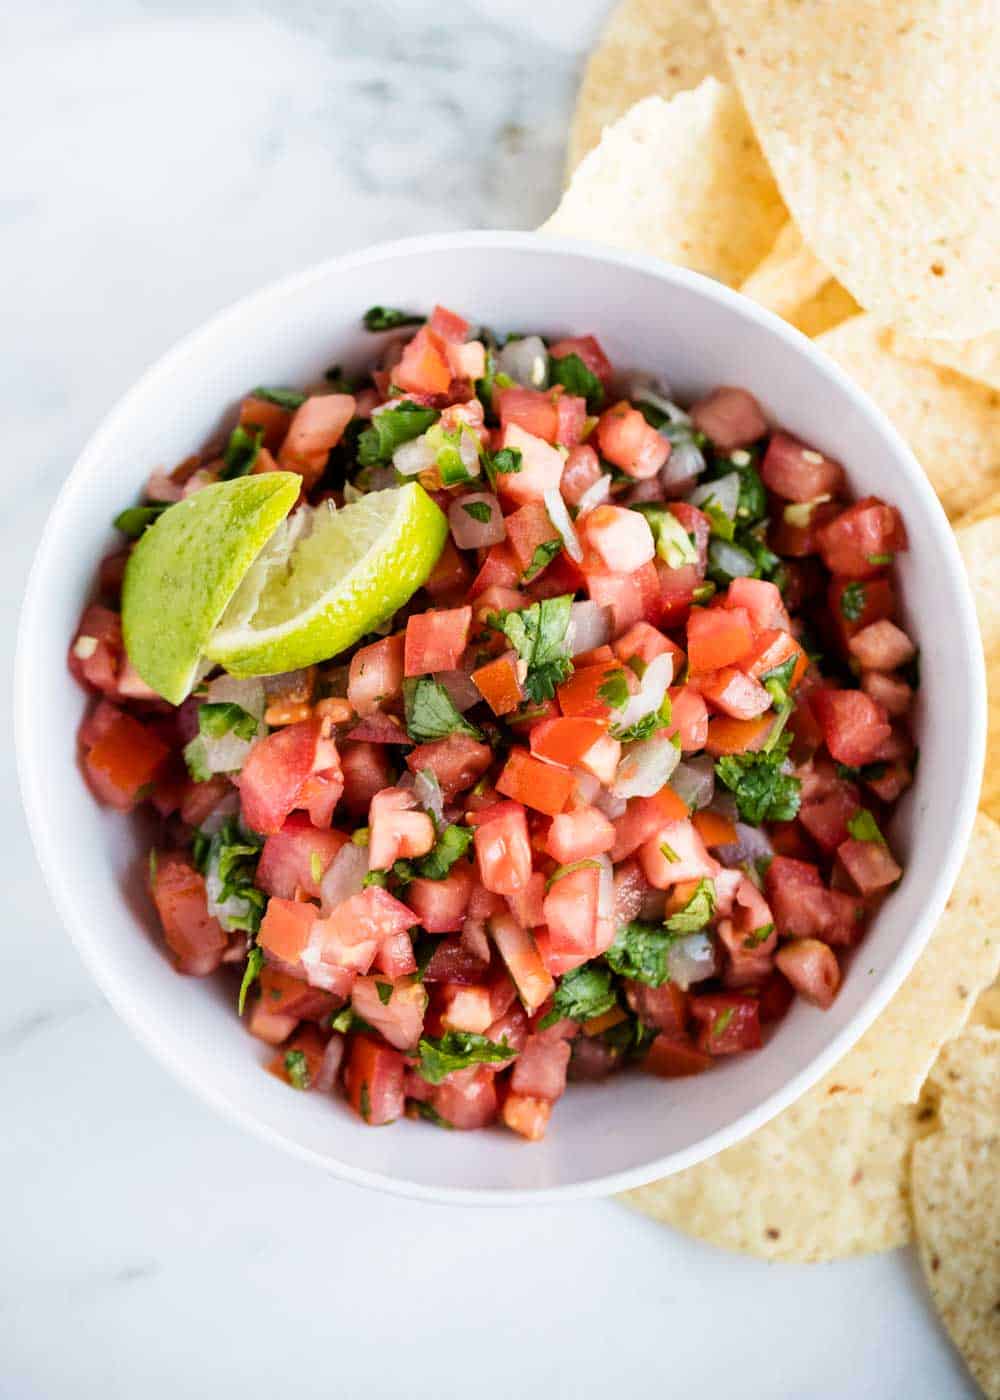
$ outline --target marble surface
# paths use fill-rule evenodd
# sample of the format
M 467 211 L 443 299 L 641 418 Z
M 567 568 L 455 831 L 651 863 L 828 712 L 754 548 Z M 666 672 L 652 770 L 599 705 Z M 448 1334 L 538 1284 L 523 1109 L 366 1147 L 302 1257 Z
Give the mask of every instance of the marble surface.
M 0 1395 L 5 1400 L 178 1396 L 559 1397 L 611 1394 L 773 1397 L 952 1397 L 973 1393 L 927 1306 L 909 1253 L 803 1270 L 727 1256 L 666 1233 L 610 1202 L 511 1212 L 422 1206 L 341 1186 L 214 1118 L 131 1040 L 83 970 L 42 887 L 19 808 L 11 742 L 2 764 L 4 932 L 0 942 Z M 90 0 L 12 1 L 5 9 L 0 140 L 2 482 L 6 492 L 0 519 L 0 646 L 10 675 L 19 595 L 49 505 L 80 446 L 127 385 L 179 335 L 240 294 L 334 251 L 405 233 L 468 226 L 534 227 L 552 208 L 559 186 L 565 127 L 583 57 L 605 10 L 604 0 L 571 5 L 485 0 L 257 0 Z M 11 734 L 9 685 L 0 696 L 0 730 Z

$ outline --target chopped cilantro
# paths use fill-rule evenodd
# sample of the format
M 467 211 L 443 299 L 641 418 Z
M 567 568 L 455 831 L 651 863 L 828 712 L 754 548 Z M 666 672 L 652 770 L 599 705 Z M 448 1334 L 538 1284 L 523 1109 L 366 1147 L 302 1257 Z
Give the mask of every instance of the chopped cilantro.
M 306 401 L 307 395 L 297 391 L 284 388 L 270 388 L 259 386 L 252 390 L 251 397 L 263 400 L 272 403 L 289 411 L 295 411 Z
M 422 878 L 434 880 L 442 880 L 446 878 L 454 864 L 464 856 L 474 836 L 471 829 L 462 825 L 450 824 L 441 831 L 434 847 L 429 853 L 415 862 L 416 873 Z
M 716 537 L 730 542 L 734 539 L 735 531 L 735 522 L 724 512 L 715 499 L 711 497 L 701 505 L 701 510 L 709 518 L 711 534 Z
M 520 473 L 522 466 L 522 455 L 520 450 L 515 448 L 504 448 L 493 454 L 485 453 L 483 457 L 484 466 L 487 477 L 491 484 L 495 486 L 497 476 Z
M 675 850 L 666 842 L 662 842 L 659 847 L 660 851 L 669 863 L 677 863 L 680 858 Z
M 360 1087 L 359 1096 L 359 1107 L 362 1118 L 367 1122 L 370 1121 L 371 1113 L 370 1091 L 369 1086 L 367 1081 L 363 1081 Z
M 762 675 L 761 680 L 776 707 L 787 706 L 789 699 L 789 688 L 798 660 L 798 653 L 794 653 L 782 663 Z
M 201 704 L 198 711 L 199 734 L 212 738 L 220 738 L 231 732 L 237 737 L 246 740 L 254 739 L 259 728 L 257 719 L 236 702 L 220 702 Z
M 388 881 L 388 875 L 385 869 L 375 869 L 367 871 L 362 880 L 362 889 L 368 888 L 373 886 L 381 888 L 386 888 Z
M 380 332 L 413 325 L 422 325 L 427 318 L 392 307 L 374 306 L 365 311 L 362 321 L 364 328 L 370 332 Z
M 320 854 L 314 850 L 310 852 L 310 874 L 314 883 L 318 885 L 322 878 L 324 871 L 323 862 Z
M 549 373 L 551 383 L 563 385 L 568 393 L 586 399 L 588 411 L 593 414 L 599 412 L 604 400 L 604 390 L 601 381 L 585 364 L 581 357 L 574 352 L 558 358 L 549 357 Z
M 522 578 L 522 582 L 526 583 L 531 581 L 547 567 L 562 549 L 562 539 L 558 535 L 552 539 L 543 542 L 536 547 L 529 565 Z
M 751 752 L 723 757 L 715 765 L 716 774 L 735 796 L 740 817 L 744 821 L 757 826 L 764 821 L 781 821 L 794 819 L 799 809 L 801 782 L 782 770 L 790 744 L 790 735 L 779 738 L 770 752 Z
M 852 581 L 843 588 L 839 601 L 839 605 L 842 616 L 848 621 L 853 622 L 858 620 L 864 611 L 866 604 L 866 592 L 865 585 L 859 581 Z
M 766 491 L 759 473 L 753 465 L 747 465 L 743 467 L 737 467 L 740 479 L 740 489 L 736 513 L 738 521 L 749 524 L 762 520 L 767 512 L 767 502 Z
M 492 516 L 492 512 L 488 503 L 484 501 L 474 501 L 470 502 L 462 502 L 462 510 L 473 519 L 480 523 L 489 523 Z
M 849 818 L 847 822 L 847 828 L 850 834 L 855 840 L 885 844 L 885 840 L 871 812 L 862 808 Z
M 331 1030 L 344 1034 L 351 1032 L 373 1032 L 373 1027 L 356 1013 L 349 1002 L 331 1015 L 329 1023 Z
M 669 716 L 665 720 L 660 711 L 653 711 L 640 719 L 630 726 L 623 729 L 617 726 L 611 726 L 609 733 L 622 743 L 639 742 L 649 738 L 664 724 L 669 722 Z
M 665 926 L 669 932 L 679 934 L 690 934 L 699 931 L 707 925 L 713 915 L 716 905 L 715 887 L 712 879 L 702 878 L 698 883 L 695 890 L 683 908 L 666 919 Z
M 650 923 L 632 921 L 618 927 L 614 941 L 605 953 L 607 963 L 615 973 L 653 987 L 659 987 L 669 980 L 668 963 L 669 950 L 676 937 L 672 932 Z
M 369 843 L 369 828 L 367 826 L 356 828 L 351 835 L 351 840 L 352 844 L 362 847 L 367 847 Z
M 448 1130 L 454 1130 L 454 1125 L 438 1113 L 431 1104 L 420 1100 L 410 1100 L 417 1115 L 436 1126 Z
M 191 851 L 196 865 L 205 877 L 216 906 L 227 906 L 218 916 L 226 931 L 243 930 L 255 935 L 260 926 L 268 897 L 254 882 L 263 839 L 242 827 L 235 816 L 230 816 L 210 838 L 198 831 Z
M 392 984 L 388 982 L 376 981 L 375 986 L 380 1003 L 384 1006 L 390 1002 L 394 990 Z
M 589 962 L 564 974 L 557 985 L 553 997 L 553 1007 L 539 1024 L 539 1029 L 544 1029 L 564 1018 L 580 1021 L 586 1021 L 604 1014 L 617 1004 L 617 998 L 612 984 L 610 970 L 596 962 Z
M 731 1021 L 734 1013 L 734 1008 L 730 1006 L 724 1009 L 713 1021 L 711 1031 L 711 1038 L 715 1038 L 719 1037 L 724 1033 Z
M 523 686 L 526 697 L 536 705 L 553 698 L 556 688 L 573 671 L 566 640 L 572 601 L 571 595 L 562 595 L 554 598 L 544 599 L 521 611 L 501 613 L 491 624 L 504 634 L 528 667 Z
M 627 704 L 630 694 L 624 669 L 617 668 L 606 673 L 604 678 L 597 692 L 598 696 L 613 710 L 621 709 Z
M 894 553 L 875 553 L 867 556 L 867 560 L 870 565 L 878 567 L 890 565 L 894 559 Z
M 113 526 L 130 538 L 136 539 L 169 508 L 169 503 L 156 503 L 148 505 L 127 508 L 114 517 Z
M 235 427 L 230 435 L 223 455 L 225 466 L 220 475 L 220 479 L 227 480 L 247 475 L 252 471 L 257 459 L 264 436 L 264 429 L 255 427 L 249 430 L 241 424 Z
M 600 862 L 593 858 L 586 858 L 557 867 L 547 879 L 545 885 L 546 893 L 558 881 L 564 877 L 580 869 L 593 868 L 600 868 Z
M 517 1052 L 509 1046 L 505 1035 L 498 1044 L 483 1035 L 470 1032 L 451 1030 L 439 1038 L 421 1037 L 418 1048 L 419 1059 L 418 1072 L 430 1084 L 440 1084 L 448 1074 L 472 1065 L 502 1063 L 514 1057 Z
M 249 952 L 238 996 L 238 1014 L 242 1017 L 245 1007 L 246 998 L 250 988 L 257 980 L 264 962 L 263 950 L 258 946 L 254 945 Z
M 774 930 L 774 926 L 773 922 L 769 922 L 753 930 L 743 938 L 743 947 L 746 949 L 752 949 L 756 948 L 765 942 L 770 937 Z
M 405 679 L 403 686 L 406 728 L 409 735 L 416 743 L 430 742 L 454 734 L 461 734 L 476 739 L 482 739 L 482 733 L 467 721 L 457 709 L 445 687 L 429 676 Z
M 213 776 L 213 771 L 208 765 L 204 737 L 199 733 L 184 746 L 183 755 L 191 779 L 196 783 L 207 781 Z
M 300 1050 L 291 1049 L 285 1052 L 284 1059 L 284 1065 L 289 1081 L 293 1087 L 299 1090 L 307 1090 L 310 1086 L 310 1077 L 308 1064 L 305 1054 Z
M 359 466 L 366 467 L 390 464 L 395 450 L 402 444 L 418 437 L 430 428 L 439 418 L 438 411 L 407 400 L 395 407 L 385 409 L 373 415 L 369 426 L 362 431 L 358 439 L 357 452 Z

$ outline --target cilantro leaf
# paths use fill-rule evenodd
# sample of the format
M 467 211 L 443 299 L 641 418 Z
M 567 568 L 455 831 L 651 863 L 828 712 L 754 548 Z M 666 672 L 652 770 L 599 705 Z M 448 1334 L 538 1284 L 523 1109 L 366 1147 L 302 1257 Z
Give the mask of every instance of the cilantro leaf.
M 376 305 L 365 311 L 362 321 L 365 329 L 370 332 L 380 332 L 407 326 L 423 324 L 426 318 L 422 316 L 395 308 Z
M 773 922 L 769 922 L 753 930 L 743 938 L 743 948 L 751 950 L 759 946 L 766 941 L 770 937 L 774 930 L 774 926 Z
M 113 526 L 131 539 L 138 539 L 150 525 L 154 523 L 165 510 L 169 508 L 169 503 L 157 503 L 148 505 L 127 508 L 114 517 Z
M 757 826 L 764 821 L 781 821 L 794 819 L 799 809 L 801 784 L 799 780 L 781 771 L 790 745 L 790 736 L 784 735 L 775 745 L 771 752 L 752 752 L 723 757 L 715 765 L 716 775 L 734 793 L 741 820 Z
M 564 974 L 555 989 L 552 1008 L 539 1024 L 539 1029 L 544 1029 L 564 1018 L 569 1018 L 578 1021 L 587 1021 L 603 1014 L 612 1009 L 618 1003 L 608 968 L 592 961 Z
M 678 934 L 689 934 L 700 931 L 708 924 L 715 910 L 716 904 L 715 888 L 712 879 L 702 878 L 684 908 L 669 917 L 664 923 L 668 931 Z
M 622 743 L 637 742 L 650 738 L 665 722 L 659 711 L 653 711 L 624 729 L 617 726 L 611 726 L 609 733 Z
M 249 429 L 241 424 L 235 427 L 230 435 L 223 455 L 225 466 L 220 475 L 220 479 L 227 480 L 247 475 L 252 471 L 257 459 L 264 436 L 264 429 L 253 426 Z
M 199 733 L 184 746 L 183 755 L 190 777 L 195 782 L 205 782 L 212 778 L 214 774 L 208 763 L 204 736 Z
M 509 1046 L 505 1036 L 497 1043 L 480 1034 L 455 1030 L 446 1032 L 441 1038 L 421 1037 L 418 1048 L 420 1062 L 417 1069 L 422 1078 L 432 1084 L 440 1084 L 448 1074 L 472 1065 L 502 1063 L 514 1057 L 517 1052 Z
M 462 502 L 462 510 L 473 519 L 480 523 L 487 523 L 491 520 L 492 512 L 488 503 L 484 501 L 474 501 L 470 502 Z
M 871 842 L 886 845 L 885 840 L 872 814 L 869 810 L 862 808 L 849 818 L 846 824 L 851 837 L 858 841 Z
M 438 410 L 422 406 L 407 399 L 396 407 L 385 409 L 373 415 L 369 426 L 360 433 L 358 440 L 358 463 L 362 468 L 390 464 L 395 450 L 402 444 L 418 437 L 433 425 L 440 416 Z
M 451 734 L 460 734 L 480 740 L 484 737 L 478 729 L 466 721 L 457 709 L 445 687 L 429 676 L 405 679 L 403 686 L 406 728 L 409 735 L 416 743 L 431 742 Z
M 329 1025 L 332 1030 L 343 1034 L 354 1032 L 373 1032 L 373 1027 L 355 1012 L 349 1002 L 331 1015 Z
M 416 870 L 420 877 L 433 880 L 442 880 L 446 878 L 454 864 L 465 855 L 473 839 L 473 830 L 462 825 L 452 824 L 447 826 L 441 832 L 435 845 L 429 853 L 416 861 Z
M 624 670 L 619 668 L 607 672 L 597 692 L 598 696 L 613 710 L 621 709 L 627 704 L 629 697 L 629 690 Z
M 549 356 L 549 374 L 551 384 L 562 384 L 568 393 L 586 399 L 588 411 L 593 414 L 599 411 L 604 401 L 604 388 L 599 378 L 586 365 L 580 356 L 574 352 L 558 358 Z
M 522 578 L 522 582 L 526 583 L 531 581 L 547 567 L 561 550 L 563 546 L 561 537 L 557 536 L 554 538 L 543 542 L 536 547 L 529 565 Z
M 292 1049 L 285 1052 L 284 1059 L 284 1066 L 290 1082 L 293 1087 L 299 1090 L 307 1090 L 310 1086 L 310 1077 L 308 1063 L 305 1054 L 300 1050 Z
M 391 982 L 376 981 L 375 985 L 377 994 L 380 1002 L 383 1006 L 388 1004 L 392 997 L 394 989 Z
M 272 403 L 289 411 L 295 411 L 306 401 L 307 395 L 298 391 L 282 388 L 270 388 L 259 386 L 251 391 L 251 397 L 263 400 Z
M 857 580 L 849 583 L 843 588 L 840 598 L 839 605 L 842 616 L 849 622 L 858 621 L 864 610 L 866 605 L 866 592 L 865 585 Z
M 207 839 L 200 831 L 192 850 L 196 865 L 205 877 L 209 895 L 217 909 L 217 917 L 226 931 L 241 930 L 256 934 L 260 926 L 268 896 L 254 884 L 257 865 L 264 839 L 242 827 L 235 816 L 229 816 L 217 832 Z
M 504 448 L 493 454 L 484 451 L 483 462 L 487 477 L 491 485 L 495 486 L 497 476 L 520 473 L 522 466 L 522 455 L 520 449 L 512 448 Z
M 553 698 L 556 687 L 573 671 L 568 652 L 567 634 L 572 602 L 570 594 L 538 601 L 525 610 L 502 613 L 492 624 L 504 634 L 528 668 L 523 687 L 527 698 L 536 704 Z
M 789 701 L 789 688 L 798 660 L 798 653 L 794 653 L 783 662 L 762 675 L 761 681 L 776 706 L 786 706 Z
M 231 732 L 238 738 L 249 740 L 255 737 L 259 726 L 256 717 L 235 702 L 221 702 L 200 704 L 198 713 L 199 731 L 201 735 L 218 739 Z
M 238 996 L 238 1015 L 242 1016 L 245 1008 L 246 998 L 250 988 L 257 980 L 264 962 L 263 950 L 255 944 L 249 952 Z
M 710 497 L 707 501 L 703 502 L 700 508 L 704 514 L 708 517 L 712 536 L 728 541 L 733 541 L 735 533 L 735 523 L 718 504 L 714 497 Z
M 669 980 L 668 957 L 671 944 L 676 941 L 676 935 L 664 928 L 640 921 L 632 921 L 618 927 L 614 941 L 605 953 L 605 959 L 615 973 L 652 987 L 659 987 Z
M 656 544 L 657 554 L 671 569 L 697 563 L 698 553 L 693 536 L 687 532 L 679 519 L 665 506 L 652 503 L 641 503 L 634 507 L 648 522 Z

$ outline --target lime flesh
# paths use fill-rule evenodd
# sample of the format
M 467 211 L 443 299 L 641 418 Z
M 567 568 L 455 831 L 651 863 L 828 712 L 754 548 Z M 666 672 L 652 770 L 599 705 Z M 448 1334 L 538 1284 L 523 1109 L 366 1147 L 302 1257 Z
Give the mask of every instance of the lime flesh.
M 302 480 L 296 473 L 272 472 L 209 485 L 171 507 L 141 536 L 126 565 L 122 591 L 122 624 L 127 654 L 146 684 L 173 704 L 180 704 L 193 688 L 207 643 L 251 565 L 298 498 Z
M 339 655 L 395 613 L 428 578 L 444 546 L 448 531 L 446 517 L 418 483 L 410 483 L 400 488 L 371 493 L 338 511 L 323 503 L 310 512 L 301 510 L 277 534 L 250 572 L 205 648 L 206 656 L 238 677 L 279 674 Z

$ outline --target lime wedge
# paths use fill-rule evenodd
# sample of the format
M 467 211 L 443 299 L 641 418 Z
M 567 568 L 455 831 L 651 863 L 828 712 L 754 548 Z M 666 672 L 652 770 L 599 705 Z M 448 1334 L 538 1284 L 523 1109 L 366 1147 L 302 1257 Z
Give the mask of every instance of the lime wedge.
M 446 518 L 419 484 L 411 483 L 400 488 L 371 493 L 338 511 L 326 502 L 312 510 L 302 509 L 279 530 L 246 577 L 205 649 L 206 655 L 235 676 L 275 675 L 339 655 L 403 606 L 429 576 L 443 548 L 448 530 Z
M 206 644 L 254 560 L 298 498 L 302 479 L 295 473 L 274 472 L 212 484 L 169 508 L 145 531 L 128 560 L 122 588 L 122 622 L 126 652 L 144 681 L 171 703 L 179 704 L 193 687 Z

